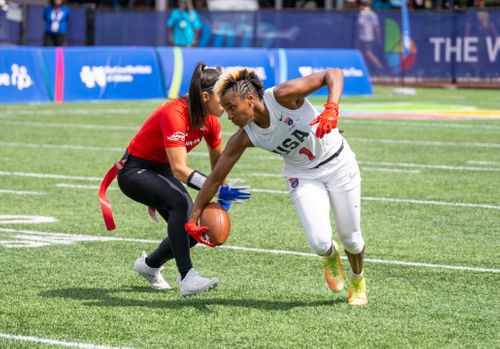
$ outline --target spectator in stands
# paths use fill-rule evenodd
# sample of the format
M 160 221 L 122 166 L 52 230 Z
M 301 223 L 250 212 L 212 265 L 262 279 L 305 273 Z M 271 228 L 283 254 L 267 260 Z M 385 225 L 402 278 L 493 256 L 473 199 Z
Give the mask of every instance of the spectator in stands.
M 179 7 L 173 10 L 167 21 L 167 25 L 169 29 L 168 36 L 169 44 L 173 46 L 190 47 L 197 46 L 199 30 L 201 26 L 201 22 L 198 13 L 194 8 L 191 0 L 179 0 Z
M 68 21 L 70 14 L 69 8 L 63 4 L 64 0 L 50 0 L 49 5 L 45 7 L 43 14 L 43 18 L 45 25 L 43 40 L 43 46 L 65 46 L 67 42 Z
M 382 45 L 380 27 L 378 17 L 376 13 L 370 7 L 371 3 L 370 0 L 362 0 L 360 10 L 357 21 L 357 29 L 360 48 L 369 66 L 373 69 L 381 70 L 385 67 L 381 62 L 376 53 L 377 51 L 377 45 Z

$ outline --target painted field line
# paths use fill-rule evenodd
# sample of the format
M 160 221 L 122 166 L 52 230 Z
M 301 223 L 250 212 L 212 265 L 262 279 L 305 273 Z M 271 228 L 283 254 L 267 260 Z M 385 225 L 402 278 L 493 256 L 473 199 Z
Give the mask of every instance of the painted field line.
M 447 122 L 430 122 L 415 120 L 414 122 L 406 121 L 396 121 L 388 119 L 384 120 L 362 119 L 351 118 L 349 119 L 341 119 L 339 123 L 366 124 L 373 124 L 385 126 L 399 126 L 415 128 L 422 127 L 441 128 L 445 128 L 476 129 L 480 129 L 491 130 L 500 129 L 500 126 L 495 125 L 479 124 L 476 122 L 472 122 L 465 124 L 456 123 L 451 120 Z M 338 127 L 342 128 L 341 126 Z
M 456 166 L 436 164 L 437 165 L 407 163 L 389 162 L 384 162 L 366 161 L 358 160 L 359 164 L 381 165 L 386 166 L 412 167 L 432 169 L 438 169 L 464 171 L 488 171 L 499 172 L 500 168 L 463 166 Z M 109 151 L 123 153 L 126 148 L 116 147 L 102 147 L 86 146 L 64 145 L 42 144 L 8 142 L 0 142 L 0 146 L 7 147 L 47 148 L 52 149 L 78 150 L 87 151 Z M 252 159 L 275 161 L 282 161 L 282 157 L 276 156 L 255 155 L 251 154 Z M 393 170 L 385 169 L 363 168 L 368 171 L 380 171 L 403 172 L 413 172 L 415 171 Z M 190 156 L 204 157 L 208 157 L 208 153 L 194 151 L 189 153 Z M 499 164 L 496 162 L 489 162 L 479 162 L 480 165 L 494 164 L 492 165 Z M 468 163 L 473 163 L 472 161 L 468 161 Z
M 461 203 L 448 202 L 429 200 L 420 200 L 397 198 L 371 197 L 363 196 L 362 200 L 382 202 L 402 203 L 426 205 L 445 206 L 463 207 L 476 208 L 491 209 L 500 210 L 500 205 L 479 204 Z
M 491 148 L 500 148 L 500 143 L 490 143 L 468 142 L 454 142 L 432 141 L 427 141 L 409 140 L 401 139 L 403 140 L 391 139 L 363 138 L 351 137 L 347 140 L 355 142 L 361 142 L 378 143 L 387 144 L 410 145 L 417 145 L 434 146 L 445 147 L 443 146 L 452 147 L 468 147 Z
M 31 235 L 48 236 L 53 238 L 57 237 L 62 241 L 109 241 L 143 243 L 151 243 L 158 244 L 162 240 L 155 240 L 131 238 L 93 236 L 74 234 L 25 230 L 4 228 L 0 228 L 0 232 L 24 234 Z M 450 265 L 415 262 L 366 258 L 365 261 L 369 263 L 404 266 L 428 268 L 433 268 L 453 270 L 481 272 L 482 273 L 500 273 L 500 269 L 492 268 L 486 268 L 463 266 L 456 266 Z M 278 255 L 291 255 L 309 257 L 320 258 L 317 254 L 275 249 L 266 249 L 246 247 L 236 246 L 224 245 L 216 248 L 239 251 Z M 205 246 L 197 245 L 197 247 L 205 248 Z M 343 255 L 342 259 L 347 259 Z
M 20 172 L 0 171 L 0 176 L 7 176 L 30 177 L 35 178 L 58 179 L 69 179 L 73 180 L 92 181 L 101 181 L 102 179 L 103 178 L 95 177 L 72 176 L 70 176 L 54 174 L 34 173 Z
M 364 171 L 371 172 L 385 172 L 404 173 L 411 173 L 418 174 L 422 171 L 418 170 L 410 170 L 396 169 L 380 168 L 362 167 L 361 170 L 363 173 Z
M 500 206 L 494 205 L 480 204 L 460 203 L 446 202 L 430 200 L 423 200 L 407 199 L 395 198 L 373 197 L 362 197 L 362 200 L 370 201 L 385 202 L 397 203 L 414 204 L 427 205 L 444 206 L 465 207 L 474 208 L 493 209 L 500 210 Z M 289 191 L 281 190 L 263 189 L 255 188 L 251 188 L 251 192 L 287 195 Z M 60 183 L 55 186 L 59 187 L 77 189 L 89 189 L 96 190 L 100 188 L 97 186 L 90 186 L 80 185 L 64 184 Z M 114 187 L 109 189 L 115 189 Z
M 6 189 L 0 189 L 0 194 L 4 194 L 23 195 L 33 195 L 37 196 L 38 195 L 43 195 L 47 194 L 43 192 L 29 191 L 25 191 Z
M 500 162 L 486 161 L 468 161 L 465 163 L 476 165 L 499 165 L 500 163 Z
M 446 206 L 465 207 L 474 208 L 493 209 L 500 210 L 500 206 L 495 205 L 483 204 L 459 203 L 435 201 L 420 200 L 401 198 L 368 197 L 364 197 L 361 199 L 372 201 L 378 201 L 413 204 L 433 205 Z M 53 174 L 27 173 L 21 172 L 16 172 L 0 171 L 0 176 L 15 176 L 39 178 L 56 179 L 85 180 L 83 181 L 101 181 L 103 178 L 93 177 L 69 176 Z M 288 194 L 288 191 L 252 188 L 252 192 L 259 192 L 277 194 Z M 94 189 L 94 187 L 90 187 L 90 189 Z
M 98 124 L 77 124 L 67 123 L 45 122 L 22 121 L 8 120 L 4 120 L 0 119 L 0 124 L 11 126 L 23 126 L 41 128 L 62 128 L 83 129 L 102 130 L 125 131 L 138 131 L 141 125 L 133 126 L 108 125 Z
M 65 183 L 58 183 L 57 182 L 56 187 L 63 188 L 82 189 L 88 189 L 97 190 L 101 187 L 100 186 L 86 185 L 77 185 Z M 117 188 L 111 186 L 106 189 L 108 190 L 116 190 Z
M 26 109 L 12 110 L 8 110 L 2 111 L 2 115 L 27 115 L 36 116 L 45 115 L 49 116 L 56 115 L 87 115 L 96 114 L 105 116 L 109 114 L 128 115 L 132 113 L 138 113 L 142 112 L 147 113 L 151 113 L 155 108 L 131 108 L 121 109 L 117 108 L 103 109 L 96 109 L 74 108 L 76 109 L 67 110 L 63 109 L 63 110 L 56 109 L 46 110 Z
M 117 347 L 105 346 L 93 344 L 74 342 L 69 342 L 58 340 L 37 337 L 31 336 L 23 336 L 15 335 L 4 333 L 0 333 L 0 338 L 4 338 L 9 340 L 13 340 L 45 344 L 52 345 L 56 345 L 66 347 L 71 347 L 85 349 L 130 349 L 132 348 L 121 347 Z
M 0 146 L 7 147 L 46 148 L 89 151 L 103 151 L 124 152 L 125 148 L 117 147 L 99 147 L 87 146 L 65 145 L 42 144 L 7 142 L 0 142 Z M 415 167 L 433 169 L 458 170 L 459 171 L 500 171 L 500 168 L 479 167 L 463 166 L 439 165 L 418 164 L 408 163 L 363 161 L 361 161 L 360 159 L 357 163 L 364 164 L 407 167 Z M 252 158 L 261 160 L 282 161 L 281 157 L 277 156 L 266 156 L 252 155 Z M 195 152 L 190 152 L 190 156 L 208 157 L 208 154 L 204 152 Z M 498 162 L 488 162 L 482 161 L 480 162 L 468 161 L 468 163 L 476 163 L 482 165 L 492 164 L 493 165 L 498 164 Z M 384 169 L 371 169 L 365 168 L 365 170 L 372 171 L 384 171 Z M 394 170 L 392 171 L 396 172 L 398 171 Z M 399 171 L 403 172 L 405 171 L 401 170 Z M 391 171 L 387 169 L 386 171 Z
M 500 168 L 484 167 L 457 166 L 436 164 L 437 165 L 423 164 L 408 163 L 392 162 L 385 162 L 365 161 L 359 160 L 358 163 L 361 164 L 389 166 L 400 167 L 409 167 L 431 169 L 436 169 L 456 171 L 485 171 L 500 172 Z
M 136 131 L 139 129 L 140 125 L 132 127 L 128 126 L 112 125 L 86 124 L 59 123 L 51 122 L 35 122 L 25 121 L 3 120 L 0 119 L 0 124 L 3 124 L 13 126 L 25 126 L 41 128 L 41 127 L 50 128 L 65 128 L 88 129 L 123 131 Z M 361 142 L 367 142 L 389 144 L 417 145 L 438 146 L 459 147 L 500 148 L 500 144 L 496 143 L 464 142 L 425 141 L 385 139 L 371 138 L 349 138 L 349 140 Z M 223 135 L 227 136 L 231 136 L 234 132 L 223 132 Z
M 61 145 L 55 144 L 39 144 L 29 143 L 7 142 L 0 142 L 0 146 L 3 147 L 29 148 L 40 149 L 56 149 L 71 150 L 94 151 L 118 151 L 125 152 L 125 147 L 107 147 L 87 146 L 69 145 L 59 144 Z

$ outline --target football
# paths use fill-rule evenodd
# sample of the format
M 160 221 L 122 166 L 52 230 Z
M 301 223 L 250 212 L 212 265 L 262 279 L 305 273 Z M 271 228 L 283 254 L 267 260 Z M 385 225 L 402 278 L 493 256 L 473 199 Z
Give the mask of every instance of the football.
M 200 226 L 208 226 L 208 230 L 204 234 L 206 239 L 215 244 L 219 246 L 225 243 L 229 235 L 231 226 L 230 219 L 228 214 L 218 203 L 212 202 L 205 207 L 201 213 L 200 220 Z

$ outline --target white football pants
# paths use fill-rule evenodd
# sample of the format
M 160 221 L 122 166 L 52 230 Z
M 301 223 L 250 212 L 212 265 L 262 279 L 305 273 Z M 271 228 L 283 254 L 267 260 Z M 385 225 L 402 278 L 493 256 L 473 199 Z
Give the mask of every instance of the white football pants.
M 354 154 L 348 147 L 339 158 L 331 161 L 337 162 L 329 165 L 332 171 L 314 179 L 287 178 L 288 188 L 311 248 L 319 255 L 325 255 L 331 245 L 332 237 L 332 229 L 330 217 L 330 209 L 332 207 L 338 234 L 345 250 L 352 254 L 359 254 L 364 249 L 364 241 L 362 237 L 360 224 L 361 200 L 360 172 Z

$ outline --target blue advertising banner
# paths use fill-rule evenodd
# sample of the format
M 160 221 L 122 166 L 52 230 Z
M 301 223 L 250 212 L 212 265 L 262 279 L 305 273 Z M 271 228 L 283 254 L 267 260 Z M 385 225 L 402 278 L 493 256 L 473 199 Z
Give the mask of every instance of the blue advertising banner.
M 372 77 L 376 82 L 387 81 L 398 82 L 403 79 L 408 82 L 469 82 L 500 83 L 500 40 L 499 31 L 495 28 L 500 28 L 500 11 L 474 11 L 462 13 L 449 13 L 413 12 L 410 16 L 410 30 L 411 34 L 409 52 L 405 58 L 402 54 L 402 30 L 401 21 L 397 13 L 389 12 L 381 12 L 377 14 L 383 42 L 374 41 L 370 47 L 360 47 L 371 73 Z
M 154 48 L 132 48 L 100 47 L 98 48 L 60 48 L 43 50 L 43 56 L 46 63 L 50 82 L 54 90 L 54 100 L 59 103 L 65 101 L 98 100 L 159 99 L 165 96 L 163 88 L 159 66 Z
M 331 50 L 325 49 L 289 49 L 287 50 L 279 50 L 278 71 L 280 82 L 291 79 L 306 76 L 315 72 L 331 68 L 341 68 L 344 74 L 344 82 L 343 95 L 369 95 L 373 93 L 370 77 L 367 68 L 359 51 L 358 50 L 340 49 Z M 318 95 L 326 95 L 327 91 L 326 86 L 313 94 Z
M 214 66 L 219 65 L 224 70 L 239 66 L 244 66 L 254 69 L 263 82 L 266 88 L 272 86 L 276 83 L 274 69 L 269 50 L 253 48 L 254 49 L 230 48 L 175 48 L 173 49 L 158 49 L 159 54 L 164 72 L 165 87 L 167 94 L 170 98 L 175 98 L 188 92 L 190 80 L 194 69 L 197 63 L 202 61 L 209 66 Z
M 15 103 L 38 102 L 48 102 L 49 100 L 46 81 L 44 75 L 40 62 L 39 53 L 35 48 L 18 48 L 0 47 L 0 103 L 4 103 L 11 102 Z

